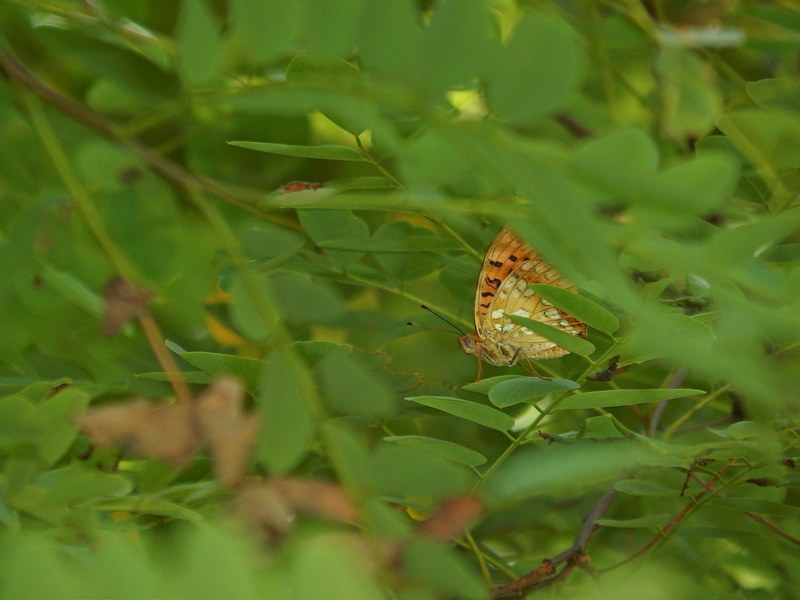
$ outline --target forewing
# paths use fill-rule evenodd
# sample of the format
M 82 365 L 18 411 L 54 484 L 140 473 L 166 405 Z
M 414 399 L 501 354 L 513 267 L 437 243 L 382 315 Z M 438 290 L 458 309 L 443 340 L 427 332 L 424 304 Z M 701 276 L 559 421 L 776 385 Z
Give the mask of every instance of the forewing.
M 486 327 L 486 320 L 498 298 L 498 292 L 516 265 L 522 261 L 523 257 L 535 254 L 532 249 L 521 241 L 508 227 L 504 227 L 497 235 L 487 252 L 481 269 L 477 285 L 474 311 L 475 329 L 480 334 Z
M 506 315 L 514 315 L 535 320 L 572 334 L 581 336 L 585 334 L 585 325 L 545 301 L 530 289 L 529 284 L 544 283 L 570 290 L 576 288 L 531 248 L 505 227 L 496 241 L 502 241 L 504 245 L 493 254 L 495 243 L 490 250 L 485 264 L 500 270 L 500 265 L 511 265 L 510 269 L 501 280 L 487 306 L 481 306 L 480 321 L 478 331 L 496 338 L 500 337 L 523 349 L 525 355 L 534 358 L 539 354 L 557 346 L 553 342 L 511 321 Z

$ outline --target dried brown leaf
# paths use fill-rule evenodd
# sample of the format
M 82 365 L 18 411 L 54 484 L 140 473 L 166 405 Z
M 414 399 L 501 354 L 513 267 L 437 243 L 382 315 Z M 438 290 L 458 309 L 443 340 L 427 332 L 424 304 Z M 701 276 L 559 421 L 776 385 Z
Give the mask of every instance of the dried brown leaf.
M 252 452 L 259 426 L 258 415 L 245 415 L 243 406 L 245 389 L 237 379 L 225 377 L 216 380 L 195 401 L 195 414 L 202 439 L 208 447 L 213 460 L 215 475 L 221 485 L 236 485 L 245 477 L 245 469 Z
M 191 424 L 191 407 L 186 404 L 178 404 L 158 406 L 145 399 L 139 399 L 124 404 L 92 409 L 77 418 L 78 426 L 99 446 L 118 446 L 124 450 L 145 458 L 159 459 L 178 467 L 185 465 L 191 458 L 199 445 L 198 437 Z
M 438 507 L 437 511 L 426 520 L 420 528 L 420 533 L 442 541 L 446 541 L 458 536 L 467 525 L 478 517 L 483 512 L 484 506 L 479 500 L 471 496 L 460 496 L 446 500 Z
M 359 517 L 356 507 L 342 487 L 331 483 L 297 478 L 273 478 L 268 482 L 285 500 L 287 505 L 295 512 L 314 514 L 338 521 L 353 522 Z
M 124 279 L 116 277 L 107 284 L 104 294 L 105 302 L 105 308 L 102 326 L 103 335 L 111 336 L 116 335 L 128 320 L 140 316 L 145 313 L 147 305 L 153 295 L 151 291 L 138 287 Z
M 231 507 L 236 515 L 255 529 L 262 532 L 269 538 L 287 533 L 290 527 L 294 514 L 292 510 L 278 491 L 268 484 L 260 483 L 243 486 L 239 489 L 231 503 Z

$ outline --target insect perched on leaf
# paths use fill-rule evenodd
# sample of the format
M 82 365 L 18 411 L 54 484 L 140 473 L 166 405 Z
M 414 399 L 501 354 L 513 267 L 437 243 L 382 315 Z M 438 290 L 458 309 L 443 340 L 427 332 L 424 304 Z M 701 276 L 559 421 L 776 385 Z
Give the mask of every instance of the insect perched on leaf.
M 521 360 L 526 361 L 557 358 L 569 353 L 566 349 L 510 319 L 509 315 L 531 319 L 576 336 L 586 337 L 586 325 L 537 295 L 529 286 L 542 283 L 572 291 L 576 288 L 562 276 L 508 227 L 504 227 L 498 234 L 487 252 L 479 276 L 476 292 L 474 310 L 475 333 L 464 335 L 460 339 L 464 352 L 476 355 L 481 360 L 496 366 L 512 366 Z

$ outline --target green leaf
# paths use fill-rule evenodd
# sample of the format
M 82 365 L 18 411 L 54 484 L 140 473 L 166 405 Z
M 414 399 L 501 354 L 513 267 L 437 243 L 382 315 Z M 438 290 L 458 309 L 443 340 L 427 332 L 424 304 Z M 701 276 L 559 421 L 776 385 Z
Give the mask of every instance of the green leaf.
M 275 143 L 242 141 L 231 141 L 227 143 L 234 146 L 266 153 L 297 157 L 327 160 L 350 161 L 363 161 L 362 156 L 354 149 L 344 146 L 328 144 L 327 145 L 311 146 L 295 145 Z
M 519 450 L 505 462 L 485 485 L 486 493 L 498 501 L 511 501 L 531 496 L 558 497 L 572 493 L 585 494 L 588 489 L 606 486 L 623 472 L 635 467 L 647 455 L 641 447 L 624 440 L 603 445 L 600 453 L 596 442 L 591 441 L 560 444 Z
M 556 408 L 558 410 L 600 408 L 619 406 L 625 406 L 657 402 L 705 394 L 705 391 L 696 389 L 679 389 L 637 389 L 605 390 L 579 393 L 564 399 Z
M 571 380 L 559 379 L 544 379 L 536 377 L 526 377 L 500 382 L 493 386 L 489 392 L 489 400 L 500 409 L 520 403 L 530 403 L 550 393 L 580 388 L 579 384 Z
M 546 338 L 567 350 L 576 354 L 584 356 L 588 356 L 593 353 L 595 349 L 594 345 L 582 338 L 575 336 L 534 320 L 514 315 L 507 314 L 506 317 L 512 321 Z
M 41 276 L 43 281 L 46 285 L 59 293 L 64 299 L 87 312 L 98 320 L 102 318 L 104 308 L 102 298 L 86 286 L 84 282 L 69 273 L 55 269 L 48 265 L 44 265 Z
M 426 498 L 441 499 L 466 492 L 474 482 L 476 476 L 465 466 L 420 449 L 407 446 L 386 443 L 379 446 L 370 460 L 367 473 L 368 484 L 376 489 L 399 498 Z
M 394 221 L 380 226 L 375 232 L 372 240 L 382 242 L 381 249 L 376 252 L 376 260 L 389 272 L 403 281 L 408 281 L 420 278 L 431 273 L 440 266 L 440 261 L 436 257 L 423 255 L 419 252 L 415 252 L 415 247 L 419 242 L 419 238 L 434 238 L 433 232 L 427 228 L 417 227 L 405 221 Z M 401 246 L 408 244 L 408 251 L 396 253 L 387 251 L 389 248 Z M 425 250 L 424 244 L 419 250 Z
M 411 0 L 398 0 L 390 2 L 367 2 L 365 11 L 362 15 L 362 23 L 369 23 L 369 27 L 360 27 L 359 51 L 359 60 L 366 72 L 382 77 L 401 81 L 415 70 L 418 54 L 409 50 L 419 47 L 421 34 L 419 29 L 417 7 Z
M 43 474 L 36 479 L 36 484 L 46 491 L 46 495 L 41 498 L 42 504 L 38 506 L 34 504 L 28 505 L 26 509 L 34 512 L 45 508 L 63 506 L 97 501 L 129 494 L 133 487 L 132 482 L 121 475 L 101 472 L 78 463 L 61 469 L 53 470 Z
M 351 54 L 358 35 L 364 27 L 359 27 L 366 4 L 372 4 L 365 0 L 342 0 L 332 3 L 327 0 L 309 0 L 304 3 L 308 7 L 305 21 L 302 28 L 304 35 L 304 43 L 309 45 L 310 51 L 322 55 L 347 57 Z
M 265 321 L 264 313 L 265 307 L 261 305 L 265 298 L 269 298 L 272 290 L 267 279 L 262 278 L 254 284 L 255 290 L 251 289 L 243 275 L 235 274 L 230 289 L 231 298 L 229 304 L 229 316 L 237 332 L 247 339 L 254 342 L 262 342 L 267 339 L 272 332 Z
M 315 244 L 319 245 L 334 240 L 349 240 L 354 239 L 359 240 L 369 238 L 369 227 L 363 219 L 354 215 L 350 210 L 303 209 L 298 211 L 298 215 L 303 228 Z M 355 252 L 330 250 L 330 254 L 346 265 L 353 265 L 363 254 Z
M 397 400 L 395 394 L 379 374 L 357 355 L 343 355 L 332 354 L 320 362 L 317 366 L 321 375 L 323 396 L 328 404 L 334 409 L 346 415 L 367 415 L 379 418 L 390 417 L 397 410 Z
M 61 458 L 77 437 L 78 431 L 73 419 L 89 405 L 90 396 L 85 390 L 70 388 L 61 391 L 38 406 L 37 419 L 41 425 L 43 434 L 38 444 L 40 457 L 42 458 L 44 465 L 48 467 L 54 464 Z
M 163 564 L 170 564 L 169 591 L 165 595 L 178 598 L 213 598 L 223 597 L 227 595 L 244 600 L 256 600 L 274 590 L 263 590 L 261 578 L 257 583 L 254 569 L 248 565 L 253 549 L 246 540 L 242 532 L 207 523 L 203 523 L 198 526 L 184 531 L 180 539 L 181 544 L 176 548 L 174 543 L 164 547 L 155 549 L 157 560 Z
M 588 418 L 586 420 L 580 437 L 584 439 L 594 439 L 605 440 L 626 437 L 626 434 L 617 426 L 617 422 L 611 414 L 604 414 Z
M 259 394 L 257 400 L 262 413 L 261 429 L 257 446 L 257 457 L 274 475 L 288 472 L 303 459 L 311 442 L 314 430 L 312 420 L 312 416 L 318 402 L 312 377 L 302 361 L 289 348 L 279 347 L 272 351 L 265 361 Z
M 402 445 L 418 449 L 423 451 L 470 467 L 475 467 L 485 463 L 487 459 L 481 454 L 471 449 L 455 443 L 439 439 L 426 436 L 414 435 L 407 435 L 405 436 L 388 436 L 382 439 L 388 442 Z
M 625 494 L 635 496 L 677 496 L 681 493 L 679 490 L 643 480 L 635 479 L 626 479 L 618 482 L 614 485 L 614 489 Z
M 625 194 L 637 194 L 647 189 L 652 183 L 659 161 L 659 151 L 652 139 L 639 128 L 627 126 L 612 131 L 605 135 L 592 139 L 572 156 L 571 163 L 574 170 L 584 179 L 606 191 Z
M 309 278 L 300 274 L 288 272 L 275 274 L 270 281 L 270 288 L 281 315 L 286 322 L 300 325 L 312 323 L 330 323 L 335 322 L 344 314 L 345 306 L 343 299 L 337 289 L 326 282 Z
M 222 57 L 219 33 L 219 27 L 205 0 L 199 0 L 192 2 L 181 3 L 182 8 L 177 33 L 179 42 L 178 65 L 178 70 L 185 85 L 190 88 L 206 86 L 215 82 L 219 75 L 222 64 Z
M 241 59 L 250 67 L 257 67 L 275 61 L 291 51 L 296 38 L 301 31 L 304 17 L 308 8 L 304 2 L 254 2 L 250 0 L 228 0 L 231 14 L 231 32 L 235 46 Z
M 619 320 L 610 312 L 599 304 L 588 298 L 558 287 L 546 284 L 532 284 L 528 286 L 538 295 L 591 327 L 610 335 L 614 333 L 619 327 Z
M 383 586 L 376 579 L 372 557 L 364 551 L 359 539 L 342 532 L 338 533 L 331 532 L 318 534 L 310 538 L 303 539 L 291 555 L 293 560 L 288 571 L 292 585 L 285 593 L 299 599 L 325 598 L 331 600 L 375 600 L 383 596 Z
M 207 352 L 191 352 L 180 349 L 176 352 L 181 358 L 210 376 L 215 377 L 225 374 L 234 376 L 241 380 L 247 389 L 253 390 L 257 388 L 262 370 L 262 363 L 255 359 L 235 355 Z
M 500 117 L 519 123 L 530 123 L 567 106 L 577 92 L 584 73 L 584 56 L 575 34 L 563 21 L 543 12 L 530 14 L 517 24 L 510 42 L 490 69 L 488 79 L 487 99 L 491 107 Z
M 508 431 L 514 424 L 514 419 L 497 409 L 473 402 L 452 397 L 436 396 L 419 396 L 406 398 L 407 400 L 442 411 L 466 420 L 471 421 L 490 428 L 502 431 Z
M 735 189 L 739 176 L 739 163 L 730 153 L 713 152 L 709 151 L 693 160 L 683 162 L 667 169 L 658 176 L 651 194 L 645 197 L 647 202 L 651 203 L 660 211 L 682 210 L 694 214 L 700 214 L 717 209 L 728 199 Z
M 753 512 L 763 515 L 796 519 L 800 516 L 800 507 L 774 501 L 756 498 L 737 497 L 719 498 L 714 500 L 712 505 L 744 512 Z
M 423 585 L 438 597 L 461 598 L 469 600 L 481 600 L 489 596 L 486 585 L 465 560 L 452 549 L 442 544 L 422 538 L 417 538 L 405 546 L 403 553 L 402 564 L 407 575 L 411 580 Z
M 781 244 L 765 250 L 760 256 L 761 259 L 767 262 L 778 263 L 792 263 L 800 261 L 800 244 Z
M 423 32 L 421 44 L 408 50 L 418 50 L 420 58 L 417 71 L 413 84 L 426 91 L 441 92 L 470 82 L 481 74 L 489 57 L 489 33 L 491 24 L 486 3 L 482 0 L 444 0 L 437 3 L 429 27 Z
M 654 514 L 642 517 L 629 519 L 612 519 L 602 518 L 595 521 L 596 524 L 602 527 L 617 528 L 657 528 L 665 525 L 671 520 L 671 515 L 664 513 Z
M 714 128 L 716 118 L 721 108 L 721 98 L 714 80 L 714 74 L 708 62 L 704 60 L 692 49 L 664 46 L 657 55 L 655 67 L 658 74 L 663 104 L 662 126 L 666 135 L 672 139 L 683 141 L 689 137 L 698 138 L 705 136 Z
M 399 239 L 389 239 L 383 236 L 370 238 L 330 240 L 318 243 L 320 247 L 361 252 L 388 253 L 406 253 L 455 251 L 462 249 L 454 241 L 427 235 L 409 235 Z
M 484 394 L 488 394 L 492 388 L 502 382 L 524 378 L 524 376 L 518 375 L 502 375 L 484 379 L 464 385 L 463 389 L 474 392 Z
M 372 103 L 359 99 L 369 95 L 365 90 L 365 84 L 358 69 L 349 62 L 334 56 L 302 55 L 292 59 L 286 70 L 286 78 L 291 83 L 308 86 L 313 89 L 334 89 L 342 93 L 326 95 L 317 94 L 317 109 L 333 122 L 354 135 L 358 135 L 367 129 L 379 128 L 380 117 L 376 107 Z

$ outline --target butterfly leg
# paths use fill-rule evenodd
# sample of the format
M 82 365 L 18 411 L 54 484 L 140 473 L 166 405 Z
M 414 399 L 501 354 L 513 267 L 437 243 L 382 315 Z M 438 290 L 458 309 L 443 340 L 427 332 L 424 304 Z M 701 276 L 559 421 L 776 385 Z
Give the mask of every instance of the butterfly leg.
M 515 353 L 512 359 L 511 363 L 512 365 L 518 362 L 521 357 L 524 362 L 523 369 L 527 371 L 532 375 L 541 379 L 548 379 L 550 378 L 543 377 L 536 371 L 528 357 L 521 353 L 521 349 L 518 349 Z
M 482 362 L 480 356 L 481 355 L 476 355 L 477 363 L 477 374 L 476 381 L 480 381 L 482 377 Z

